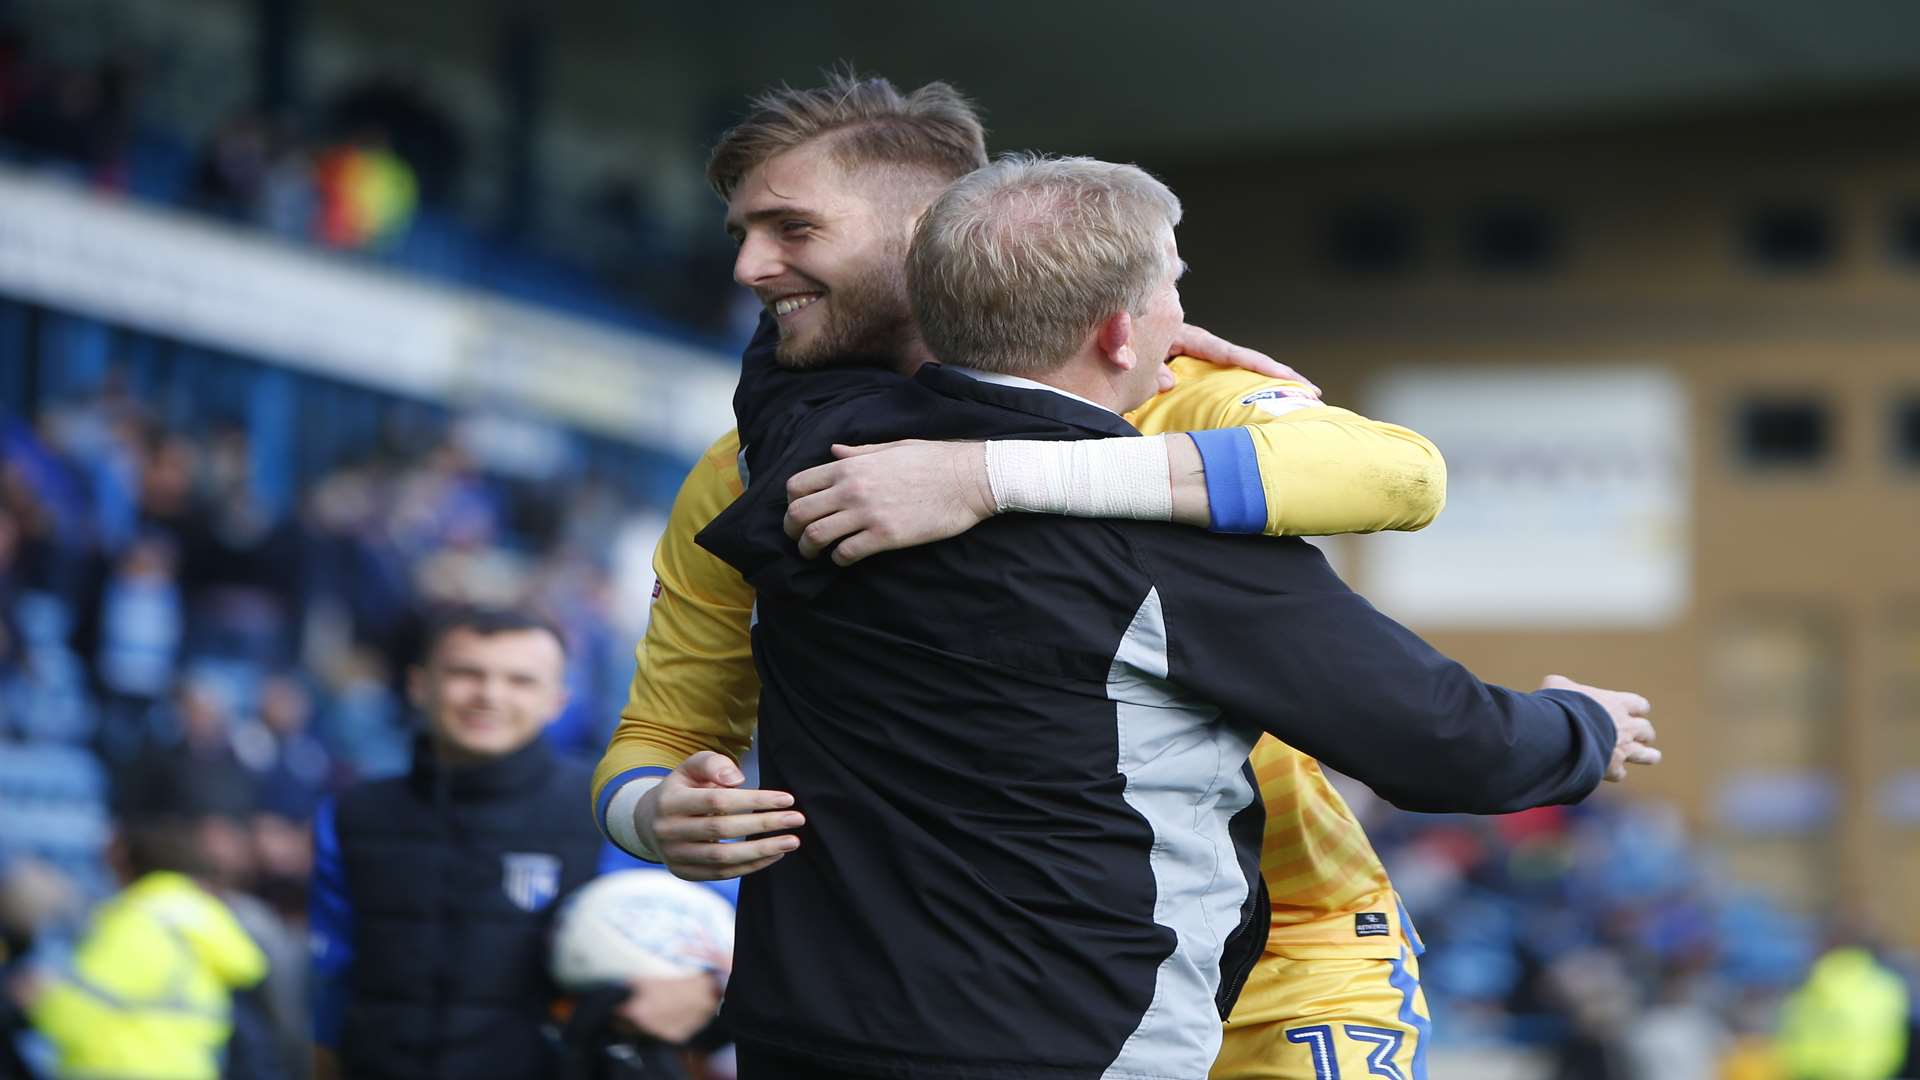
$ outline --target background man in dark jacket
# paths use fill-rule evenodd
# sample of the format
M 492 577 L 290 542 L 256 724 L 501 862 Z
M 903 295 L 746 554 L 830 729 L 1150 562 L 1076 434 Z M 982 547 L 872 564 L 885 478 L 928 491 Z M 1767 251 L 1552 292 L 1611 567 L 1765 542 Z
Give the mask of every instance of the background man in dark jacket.
M 557 992 L 547 972 L 549 924 L 554 901 L 596 876 L 603 856 L 603 842 L 581 806 L 591 777 L 588 766 L 554 756 L 539 735 L 566 705 L 564 644 L 556 629 L 539 619 L 507 612 L 462 610 L 439 619 L 428 636 L 424 661 L 410 672 L 409 697 L 423 715 L 425 731 L 408 775 L 356 786 L 317 812 L 312 917 L 314 953 L 316 1070 L 319 1077 L 541 1077 L 553 1075 L 560 1062 L 543 1028 Z M 717 992 L 702 976 L 648 987 L 648 992 L 696 998 L 688 1009 L 710 1016 Z

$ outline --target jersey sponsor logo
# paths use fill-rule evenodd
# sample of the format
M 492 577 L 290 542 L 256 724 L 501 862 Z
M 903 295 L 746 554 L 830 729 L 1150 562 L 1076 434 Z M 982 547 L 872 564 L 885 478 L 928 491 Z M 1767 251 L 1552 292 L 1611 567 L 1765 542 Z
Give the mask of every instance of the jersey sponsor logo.
M 548 906 L 556 897 L 559 889 L 561 862 L 560 857 L 545 853 L 507 853 L 502 856 L 503 877 L 502 888 L 508 900 L 523 911 L 537 912 Z
M 1243 395 L 1239 403 L 1277 416 L 1303 408 L 1319 407 L 1323 405 L 1314 392 L 1304 387 L 1271 387 Z
M 1391 930 L 1387 914 L 1383 912 L 1362 912 L 1355 914 L 1355 933 L 1357 937 L 1390 936 Z

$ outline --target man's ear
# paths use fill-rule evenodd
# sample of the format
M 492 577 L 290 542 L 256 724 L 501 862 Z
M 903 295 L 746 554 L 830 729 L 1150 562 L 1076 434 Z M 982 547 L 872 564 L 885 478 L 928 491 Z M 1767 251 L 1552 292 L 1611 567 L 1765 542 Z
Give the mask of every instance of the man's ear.
M 562 682 L 555 692 L 550 714 L 538 726 L 543 729 L 557 721 L 566 710 L 572 701 L 572 691 Z
M 1131 371 L 1138 361 L 1132 344 L 1133 336 L 1130 313 L 1123 311 L 1111 315 L 1097 327 L 1095 337 L 1095 343 L 1101 355 L 1108 363 L 1122 371 Z

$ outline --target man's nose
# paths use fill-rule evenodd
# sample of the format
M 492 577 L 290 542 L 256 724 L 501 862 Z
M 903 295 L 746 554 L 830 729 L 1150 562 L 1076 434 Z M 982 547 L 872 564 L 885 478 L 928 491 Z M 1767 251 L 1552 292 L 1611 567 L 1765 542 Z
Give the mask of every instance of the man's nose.
M 493 706 L 500 698 L 503 687 L 500 679 L 489 674 L 474 680 L 472 687 L 473 700 L 476 705 L 484 708 Z
M 738 284 L 750 288 L 776 277 L 784 270 L 784 265 L 778 254 L 777 247 L 767 238 L 750 234 L 741 244 L 734 263 L 734 279 Z

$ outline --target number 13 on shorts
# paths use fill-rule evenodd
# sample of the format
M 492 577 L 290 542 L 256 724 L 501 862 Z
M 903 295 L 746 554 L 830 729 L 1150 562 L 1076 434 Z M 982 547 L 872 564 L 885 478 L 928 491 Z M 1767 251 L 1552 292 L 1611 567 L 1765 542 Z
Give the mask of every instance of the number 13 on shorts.
M 1289 1029 L 1285 1036 L 1288 1042 L 1301 1045 L 1310 1053 L 1316 1080 L 1342 1080 L 1341 1060 L 1344 1055 L 1351 1063 L 1356 1051 L 1365 1053 L 1364 1063 L 1369 1076 L 1388 1078 L 1392 1080 L 1409 1080 L 1408 1074 L 1396 1063 L 1404 1041 L 1404 1033 L 1398 1030 L 1351 1024 L 1337 1025 L 1348 1046 L 1346 1055 L 1336 1040 L 1335 1025 L 1315 1025 Z

